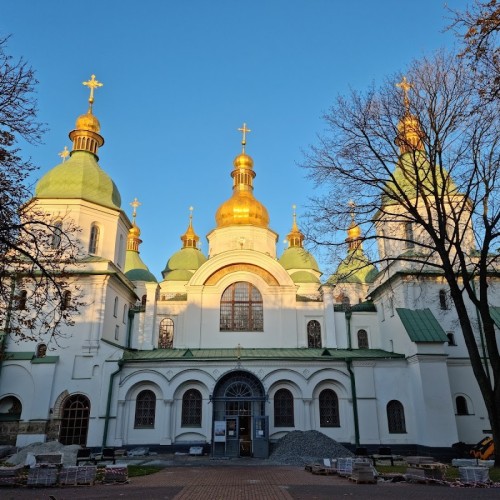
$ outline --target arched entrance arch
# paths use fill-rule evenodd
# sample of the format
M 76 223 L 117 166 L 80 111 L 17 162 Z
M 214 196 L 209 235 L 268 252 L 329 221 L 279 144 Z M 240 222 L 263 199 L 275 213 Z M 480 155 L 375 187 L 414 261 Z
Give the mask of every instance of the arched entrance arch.
M 254 374 L 241 370 L 235 370 L 224 375 L 218 380 L 211 398 L 213 405 L 213 440 L 212 453 L 217 456 L 253 456 L 261 458 L 268 458 L 268 418 L 266 414 L 266 405 L 267 397 L 262 383 Z

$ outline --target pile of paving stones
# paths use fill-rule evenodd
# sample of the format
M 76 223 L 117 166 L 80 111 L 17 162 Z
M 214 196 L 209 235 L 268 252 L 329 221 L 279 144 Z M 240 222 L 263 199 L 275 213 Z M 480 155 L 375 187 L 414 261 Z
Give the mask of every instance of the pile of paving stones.
M 29 457 L 37 454 L 58 453 L 62 453 L 63 455 L 62 463 L 66 466 L 70 465 L 74 466 L 76 462 L 77 449 L 80 449 L 80 445 L 70 445 L 66 446 L 56 441 L 52 441 L 44 443 L 33 443 L 23 448 L 17 453 L 6 459 L 7 463 L 15 465 L 20 464 L 26 464 L 30 459 Z M 34 462 L 34 457 L 32 459 Z
M 349 450 L 337 442 L 318 431 L 311 430 L 309 431 L 292 431 L 279 440 L 274 446 L 273 450 L 269 458 L 269 462 L 279 465 L 306 465 L 312 463 L 318 462 L 322 463 L 324 458 L 333 458 L 348 457 L 355 456 Z

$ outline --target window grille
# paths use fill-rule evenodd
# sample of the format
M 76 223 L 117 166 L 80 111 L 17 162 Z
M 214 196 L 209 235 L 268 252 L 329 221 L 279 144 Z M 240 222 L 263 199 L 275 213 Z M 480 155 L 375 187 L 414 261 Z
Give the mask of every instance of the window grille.
M 94 224 L 92 224 L 90 233 L 89 248 L 89 254 L 97 254 L 99 246 L 99 244 L 100 230 L 98 226 Z
M 387 405 L 387 411 L 388 427 L 389 433 L 406 433 L 405 420 L 404 410 L 403 406 L 400 402 L 396 400 L 391 400 Z
M 134 428 L 154 428 L 155 422 L 156 397 L 153 391 L 149 390 L 143 390 L 137 395 L 136 402 Z
M 56 249 L 60 247 L 61 243 L 62 226 L 62 222 L 60 221 L 56 221 L 53 226 L 53 230 L 51 242 L 51 247 L 52 249 Z
M 367 331 L 363 329 L 359 329 L 357 333 L 358 343 L 358 348 L 361 349 L 367 349 L 369 348 L 368 337 Z
M 59 441 L 64 445 L 69 445 L 73 444 L 86 445 L 90 411 L 90 401 L 85 395 L 78 394 L 69 397 L 65 400 L 63 407 Z
M 220 305 L 220 331 L 263 331 L 263 306 L 262 297 L 258 289 L 250 283 L 244 282 L 236 282 L 229 286 L 222 295 Z
M 333 390 L 329 389 L 325 389 L 320 393 L 319 398 L 320 427 L 338 427 L 340 426 L 338 398 L 336 394 Z
M 21 290 L 17 298 L 17 309 L 20 310 L 24 310 L 26 309 L 27 297 L 27 291 L 25 290 Z
M 308 348 L 322 348 L 321 337 L 321 327 L 320 323 L 316 320 L 312 320 L 307 323 L 307 328 Z
M 201 427 L 202 411 L 202 397 L 200 392 L 195 389 L 189 389 L 184 393 L 182 401 L 182 408 L 181 425 L 185 427 Z
M 280 389 L 275 393 L 274 400 L 274 425 L 277 427 L 294 427 L 294 401 L 292 393 L 287 389 Z
M 65 291 L 63 294 L 62 300 L 61 303 L 61 310 L 66 310 L 70 307 L 71 303 L 71 292 L 69 291 Z
M 448 302 L 448 298 L 445 290 L 440 290 L 439 293 L 439 300 L 440 308 L 443 310 L 447 310 L 449 307 Z

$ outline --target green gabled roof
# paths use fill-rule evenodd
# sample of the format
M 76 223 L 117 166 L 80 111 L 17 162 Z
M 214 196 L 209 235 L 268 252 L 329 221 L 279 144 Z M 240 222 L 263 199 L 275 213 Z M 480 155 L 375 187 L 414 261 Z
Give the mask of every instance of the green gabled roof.
M 289 359 L 300 360 L 327 360 L 362 359 L 404 358 L 404 355 L 376 349 L 358 349 L 354 350 L 325 348 L 317 348 L 313 349 L 307 348 L 266 348 L 260 349 L 244 348 L 232 349 L 157 349 L 150 351 L 124 351 L 124 361 L 132 362 L 171 360 L 182 360 L 187 358 L 191 361 L 198 361 L 232 359 L 264 359 L 285 360 Z
M 500 327 L 500 307 L 490 307 L 490 314 L 494 322 L 499 329 Z
M 448 342 L 448 337 L 432 313 L 430 309 L 426 308 L 427 309 L 412 310 L 403 308 L 397 308 L 396 310 L 401 320 L 406 331 L 413 342 Z

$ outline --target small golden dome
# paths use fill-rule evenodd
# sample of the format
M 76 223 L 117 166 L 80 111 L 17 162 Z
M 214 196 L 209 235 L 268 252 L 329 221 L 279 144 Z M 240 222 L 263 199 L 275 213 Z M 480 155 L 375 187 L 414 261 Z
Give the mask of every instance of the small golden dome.
M 353 221 L 352 221 L 349 227 L 347 232 L 348 236 L 348 239 L 351 240 L 358 239 L 361 235 L 361 230 L 359 226 Z
M 130 228 L 129 233 L 129 237 L 139 237 L 141 233 L 140 229 L 135 225 L 134 225 Z
M 99 134 L 100 129 L 100 125 L 99 120 L 89 111 L 86 113 L 81 115 L 77 118 L 75 126 L 75 130 L 82 130 L 91 131 Z
M 250 156 L 243 152 L 234 158 L 233 165 L 236 168 L 247 168 L 252 169 L 253 167 L 253 160 Z

